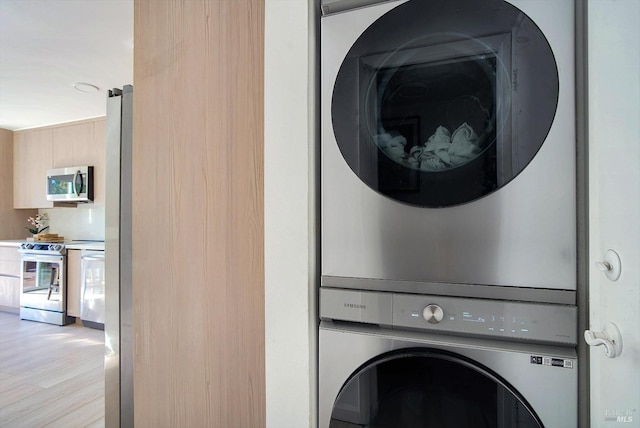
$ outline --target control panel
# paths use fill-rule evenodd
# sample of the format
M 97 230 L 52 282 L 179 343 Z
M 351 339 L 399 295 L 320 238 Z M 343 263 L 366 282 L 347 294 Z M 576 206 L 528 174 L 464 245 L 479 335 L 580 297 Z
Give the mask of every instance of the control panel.
M 28 242 L 20 244 L 18 251 L 22 253 L 29 254 L 51 254 L 60 255 L 66 253 L 66 248 L 64 244 L 54 243 L 46 243 Z
M 393 328 L 417 330 L 528 341 L 543 343 L 555 343 L 569 345 L 577 345 L 577 307 L 569 305 L 521 302 L 426 295 L 320 288 L 320 314 L 323 319 L 337 320 L 376 324 Z

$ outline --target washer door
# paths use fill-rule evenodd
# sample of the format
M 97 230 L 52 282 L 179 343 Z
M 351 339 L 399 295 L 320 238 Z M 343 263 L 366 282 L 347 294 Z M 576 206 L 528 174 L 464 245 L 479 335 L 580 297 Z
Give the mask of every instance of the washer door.
M 551 47 L 540 29 L 524 12 L 503 0 L 410 0 L 389 11 L 370 25 L 351 47 L 336 76 L 331 107 L 332 125 L 339 149 L 351 169 L 372 189 L 399 202 L 426 207 L 445 207 L 466 203 L 490 194 L 508 183 L 530 163 L 542 145 L 551 127 L 557 107 L 559 83 L 555 59 Z
M 373 428 L 421 427 L 456 428 L 525 428 L 542 427 L 540 420 L 522 397 L 509 385 L 493 372 L 463 357 L 437 350 L 420 349 L 387 354 L 364 365 L 343 386 L 334 404 L 329 427 L 338 428 L 355 425 Z

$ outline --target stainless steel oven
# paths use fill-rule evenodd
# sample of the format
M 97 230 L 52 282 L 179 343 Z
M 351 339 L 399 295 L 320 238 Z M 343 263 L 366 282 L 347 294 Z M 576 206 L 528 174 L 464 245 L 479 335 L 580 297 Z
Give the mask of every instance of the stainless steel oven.
M 21 280 L 20 313 L 21 319 L 42 322 L 59 325 L 64 325 L 74 322 L 74 317 L 67 316 L 66 261 L 66 249 L 64 244 L 34 243 L 29 242 L 21 244 L 19 251 L 21 255 Z

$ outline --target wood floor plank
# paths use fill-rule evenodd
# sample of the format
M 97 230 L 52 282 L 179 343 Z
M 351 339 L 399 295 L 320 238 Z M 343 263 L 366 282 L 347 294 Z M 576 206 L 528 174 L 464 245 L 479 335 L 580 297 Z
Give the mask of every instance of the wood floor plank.
M 83 427 L 104 427 L 104 332 L 84 327 L 78 324 L 63 327 L 41 323 L 20 320 L 17 314 L 0 312 L 0 426 L 4 428 Z
M 39 392 L 44 388 L 22 382 L 20 378 L 13 376 L 15 377 L 7 378 L 0 380 L 0 409 L 27 398 L 32 395 Z
M 44 426 L 44 427 L 49 428 L 87 427 L 104 417 L 104 397 L 99 397 L 72 411 Z M 104 420 L 102 420 L 102 426 L 104 426 Z
M 105 420 L 104 416 L 102 416 L 86 426 L 86 427 L 83 428 L 104 428 L 105 424 Z

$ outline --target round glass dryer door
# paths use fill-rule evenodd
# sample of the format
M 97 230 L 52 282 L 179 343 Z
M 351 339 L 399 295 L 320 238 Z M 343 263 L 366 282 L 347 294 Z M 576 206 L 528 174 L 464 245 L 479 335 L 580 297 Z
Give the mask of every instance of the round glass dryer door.
M 400 427 L 423 428 L 431 427 L 446 428 L 539 428 L 543 425 L 525 400 L 504 381 L 488 370 L 459 356 L 439 351 L 431 351 L 422 349 L 387 355 L 367 364 L 356 372 L 342 388 L 334 404 L 329 427 L 334 428 L 357 426 L 376 428 L 396 428 Z
M 447 207 L 474 201 L 499 189 L 508 183 L 530 163 L 544 142 L 551 127 L 557 107 L 559 80 L 553 52 L 540 28 L 521 10 L 503 0 L 409 0 L 383 15 L 365 30 L 353 45 L 341 65 L 334 85 L 331 109 L 333 130 L 342 155 L 352 170 L 372 189 L 397 201 L 423 207 Z

